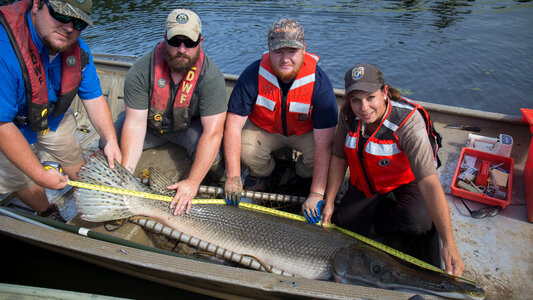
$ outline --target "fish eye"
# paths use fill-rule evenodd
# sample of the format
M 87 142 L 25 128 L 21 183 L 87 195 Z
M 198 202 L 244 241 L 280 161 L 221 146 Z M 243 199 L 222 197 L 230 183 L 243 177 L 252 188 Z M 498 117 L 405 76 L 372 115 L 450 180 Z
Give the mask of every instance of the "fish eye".
M 378 273 L 381 271 L 381 266 L 379 265 L 376 265 L 372 266 L 372 272 L 377 274 Z

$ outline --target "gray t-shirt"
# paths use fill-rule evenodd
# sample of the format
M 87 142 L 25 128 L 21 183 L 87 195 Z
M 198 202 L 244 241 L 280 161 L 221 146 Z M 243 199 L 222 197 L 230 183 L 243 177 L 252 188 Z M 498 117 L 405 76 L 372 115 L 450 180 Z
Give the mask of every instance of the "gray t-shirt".
M 204 63 L 205 71 L 202 79 L 198 81 L 195 88 L 198 92 L 193 94 L 190 105 L 191 116 L 194 117 L 215 115 L 227 111 L 227 104 L 228 96 L 226 90 L 224 78 L 222 73 L 212 60 L 206 54 Z M 150 59 L 152 50 L 144 55 L 131 67 L 126 76 L 124 87 L 124 101 L 126 106 L 139 110 L 148 109 L 150 105 L 149 93 L 150 83 Z M 171 92 L 173 98 L 176 94 L 180 83 L 171 85 Z
M 415 183 L 428 176 L 437 174 L 436 163 L 433 157 L 433 150 L 427 134 L 425 122 L 419 111 L 417 111 L 395 132 L 399 140 L 399 146 L 404 150 L 409 162 L 412 171 L 415 176 Z M 336 131 L 332 153 L 336 156 L 340 158 L 346 159 L 346 155 L 344 151 L 344 144 L 348 130 L 342 121 L 340 121 Z

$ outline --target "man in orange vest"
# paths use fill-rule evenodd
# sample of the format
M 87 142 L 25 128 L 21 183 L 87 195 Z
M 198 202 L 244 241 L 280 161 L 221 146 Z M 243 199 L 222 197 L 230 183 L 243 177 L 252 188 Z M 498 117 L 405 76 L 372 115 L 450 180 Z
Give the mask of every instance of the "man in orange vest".
M 81 147 L 76 137 L 76 120 L 70 106 L 76 94 L 80 97 L 91 122 L 106 144 L 104 151 L 110 166 L 114 167 L 114 160 L 121 161 L 121 153 L 117 142 L 110 111 L 101 89 L 99 81 L 89 48 L 80 37 L 81 31 L 89 25 L 93 25 L 90 17 L 92 0 L 22 0 L 0 8 L 0 108 L 0 193 L 13 192 L 15 196 L 41 215 L 50 215 L 61 220 L 56 205 L 49 203 L 44 188 L 59 189 L 66 187 L 68 178 L 55 170 L 44 168 L 40 161 L 52 161 L 61 165 L 64 172 L 70 179 L 76 179 L 76 173 L 85 162 Z
M 119 115 L 115 124 L 123 152 L 122 163 L 130 172 L 134 172 L 143 150 L 170 143 L 183 147 L 194 160 L 188 177 L 168 187 L 177 191 L 170 205 L 176 215 L 184 210 L 188 211 L 202 181 L 209 171 L 213 180 L 220 180 L 223 175 L 224 166 L 219 150 L 222 138 L 227 107 L 227 96 L 223 74 L 209 57 L 202 50 L 202 23 L 197 14 L 187 9 L 175 9 L 167 16 L 165 38 L 157 44 L 155 48 L 139 59 L 128 72 L 125 81 L 124 92 L 125 112 Z
M 238 204 L 242 190 L 241 173 L 241 160 L 251 173 L 245 181 L 245 188 L 250 189 L 253 181 L 260 182 L 273 171 L 276 162 L 270 153 L 284 147 L 289 147 L 302 153 L 296 164 L 296 174 L 303 178 L 312 178 L 310 192 L 303 206 L 303 212 L 309 217 L 318 216 L 326 185 L 328 169 L 331 156 L 331 149 L 337 118 L 337 104 L 331 83 L 325 73 L 317 64 L 319 56 L 305 51 L 304 30 L 298 22 L 284 18 L 276 21 L 271 27 L 268 34 L 268 43 L 269 51 L 263 55 L 261 59 L 251 64 L 240 76 L 230 97 L 224 135 L 224 151 L 226 162 L 226 174 L 227 178 L 225 189 L 227 203 Z

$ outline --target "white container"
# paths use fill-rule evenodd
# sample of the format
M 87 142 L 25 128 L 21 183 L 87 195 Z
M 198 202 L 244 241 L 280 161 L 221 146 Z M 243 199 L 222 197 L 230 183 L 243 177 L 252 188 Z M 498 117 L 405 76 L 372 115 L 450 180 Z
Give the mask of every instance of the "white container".
M 466 145 L 466 147 L 480 151 L 491 153 L 502 156 L 510 157 L 511 152 L 513 143 L 513 140 L 511 136 L 506 134 L 501 134 L 497 137 L 488 137 L 469 133 Z

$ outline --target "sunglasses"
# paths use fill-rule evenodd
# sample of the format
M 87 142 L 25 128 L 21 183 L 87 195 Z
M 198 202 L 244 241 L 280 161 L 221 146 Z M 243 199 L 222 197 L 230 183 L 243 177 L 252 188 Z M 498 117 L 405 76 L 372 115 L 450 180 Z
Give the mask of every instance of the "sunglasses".
M 167 43 L 171 46 L 176 47 L 176 48 L 181 46 L 182 42 L 184 44 L 186 48 L 192 48 L 197 47 L 201 40 L 201 36 L 199 36 L 196 42 L 195 42 L 188 38 L 184 39 L 181 39 L 176 36 L 168 40 L 167 38 Z
M 477 219 L 481 219 L 487 217 L 493 217 L 497 215 L 498 215 L 501 210 L 501 206 L 490 206 L 484 207 L 480 209 L 472 211 L 466 204 L 462 198 L 461 199 L 462 202 L 473 218 Z
M 88 25 L 86 22 L 80 19 L 69 16 L 64 15 L 57 12 L 52 8 L 49 2 L 50 1 L 43 0 L 43 3 L 45 3 L 49 10 L 50 15 L 56 20 L 60 22 L 61 23 L 66 24 L 72 21 L 74 29 L 81 31 L 85 29 Z

